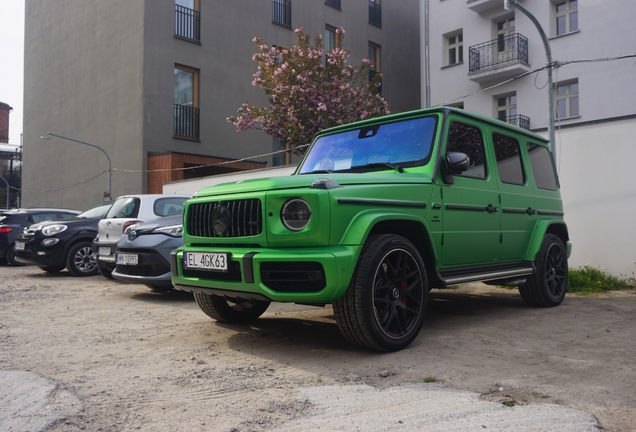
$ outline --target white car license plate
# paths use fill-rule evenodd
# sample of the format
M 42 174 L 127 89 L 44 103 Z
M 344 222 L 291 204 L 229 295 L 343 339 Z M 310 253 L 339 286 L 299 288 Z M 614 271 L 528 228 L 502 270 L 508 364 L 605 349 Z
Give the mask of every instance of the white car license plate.
M 228 253 L 209 253 L 189 252 L 185 252 L 183 264 L 184 268 L 191 269 L 195 269 L 219 271 L 227 271 L 228 267 Z
M 19 251 L 25 250 L 25 243 L 20 242 L 16 242 L 15 245 L 15 250 L 21 250 Z
M 116 264 L 119 265 L 138 265 L 138 256 L 139 255 L 135 254 L 118 253 L 117 255 L 116 253 Z
M 99 255 L 102 256 L 107 256 L 111 255 L 111 248 L 109 247 L 99 247 L 98 250 Z

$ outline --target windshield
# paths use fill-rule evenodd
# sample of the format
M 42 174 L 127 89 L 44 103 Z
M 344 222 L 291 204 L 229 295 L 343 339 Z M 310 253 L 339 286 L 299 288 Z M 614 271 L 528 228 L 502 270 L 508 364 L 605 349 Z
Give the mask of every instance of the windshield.
M 108 202 L 99 205 L 88 210 L 82 213 L 77 216 L 79 218 L 103 218 L 111 207 L 112 203 Z
M 325 172 L 362 172 L 381 169 L 395 169 L 400 170 L 404 167 L 424 165 L 430 157 L 436 122 L 436 117 L 423 117 L 396 122 L 366 127 L 321 137 L 313 145 L 299 172 L 301 174 Z

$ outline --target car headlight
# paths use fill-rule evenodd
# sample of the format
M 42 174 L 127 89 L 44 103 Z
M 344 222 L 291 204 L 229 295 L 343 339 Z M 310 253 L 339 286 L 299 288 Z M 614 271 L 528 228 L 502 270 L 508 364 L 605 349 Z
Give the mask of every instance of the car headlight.
M 182 237 L 182 224 L 178 224 L 180 225 L 175 225 L 158 228 L 153 231 L 153 233 L 159 233 L 168 235 L 174 237 Z
M 305 228 L 310 222 L 312 212 L 308 203 L 301 199 L 296 198 L 288 201 L 283 205 L 281 212 L 281 220 L 286 228 L 292 231 L 299 231 Z
M 136 224 L 129 225 L 125 228 L 124 233 L 125 234 L 127 234 L 136 229 L 140 224 L 141 223 L 134 223 Z
M 49 225 L 42 228 L 42 233 L 47 236 L 51 236 L 60 233 L 64 231 L 68 228 L 67 225 L 61 224 L 57 224 L 55 225 Z

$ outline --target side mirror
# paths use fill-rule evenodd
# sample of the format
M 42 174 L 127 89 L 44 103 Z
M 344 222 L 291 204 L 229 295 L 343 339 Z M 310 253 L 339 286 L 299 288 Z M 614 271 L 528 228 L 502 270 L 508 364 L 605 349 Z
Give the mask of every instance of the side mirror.
M 442 172 L 444 176 L 444 181 L 448 184 L 453 184 L 454 180 L 453 175 L 460 174 L 468 169 L 470 164 L 470 160 L 468 156 L 464 153 L 458 152 L 451 152 L 447 153 L 443 163 Z

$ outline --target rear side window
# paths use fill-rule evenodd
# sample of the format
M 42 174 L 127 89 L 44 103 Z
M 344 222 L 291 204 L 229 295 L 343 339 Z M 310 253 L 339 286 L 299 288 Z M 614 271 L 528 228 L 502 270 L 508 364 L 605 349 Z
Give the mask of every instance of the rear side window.
M 516 139 L 495 133 L 493 135 L 493 143 L 496 156 L 498 172 L 500 179 L 503 183 L 522 185 L 526 183 L 522 165 L 519 142 Z
M 160 217 L 178 215 L 183 213 L 183 204 L 189 198 L 183 197 L 169 197 L 167 198 L 160 198 L 155 201 L 153 208 L 154 214 Z
M 56 213 L 42 213 L 38 214 L 32 214 L 31 217 L 34 223 L 51 220 L 58 219 L 58 217 Z
M 487 175 L 484 153 L 484 146 L 482 134 L 479 128 L 462 123 L 456 122 L 452 122 L 449 131 L 447 147 L 447 152 L 460 152 L 466 154 L 470 160 L 470 164 L 468 170 L 455 176 L 469 177 L 481 179 L 485 179 Z
M 138 215 L 140 204 L 140 199 L 135 197 L 125 198 L 117 199 L 107 214 L 105 218 L 136 218 Z
M 535 181 L 538 188 L 550 190 L 556 190 L 557 185 L 555 173 L 552 161 L 548 149 L 542 146 L 530 143 L 528 143 L 527 146 L 531 165 Z

